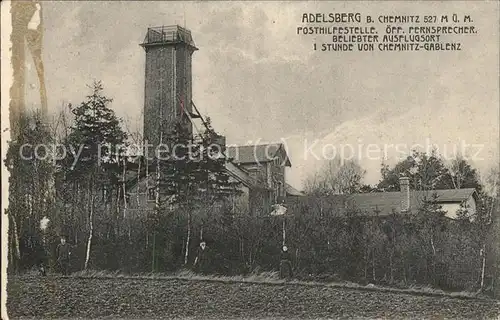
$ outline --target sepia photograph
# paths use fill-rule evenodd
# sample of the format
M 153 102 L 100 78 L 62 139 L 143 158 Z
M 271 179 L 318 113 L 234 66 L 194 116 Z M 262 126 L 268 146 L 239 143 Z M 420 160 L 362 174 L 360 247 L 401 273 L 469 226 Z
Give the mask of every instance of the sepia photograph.
M 1 319 L 198 319 L 202 320 L 387 319 L 500 319 L 500 1 L 55 1 L 13 0 L 1 2 L 1 65 L 2 245 Z

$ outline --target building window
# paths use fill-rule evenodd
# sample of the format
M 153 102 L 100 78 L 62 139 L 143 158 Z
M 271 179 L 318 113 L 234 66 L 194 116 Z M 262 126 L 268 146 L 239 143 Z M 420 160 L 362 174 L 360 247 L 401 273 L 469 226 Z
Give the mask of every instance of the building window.
M 148 188 L 147 196 L 147 200 L 150 201 L 155 201 L 156 199 L 156 191 L 154 187 L 150 187 L 152 188 Z
M 279 204 L 283 197 L 283 185 L 281 181 L 278 181 L 274 180 L 274 202 Z

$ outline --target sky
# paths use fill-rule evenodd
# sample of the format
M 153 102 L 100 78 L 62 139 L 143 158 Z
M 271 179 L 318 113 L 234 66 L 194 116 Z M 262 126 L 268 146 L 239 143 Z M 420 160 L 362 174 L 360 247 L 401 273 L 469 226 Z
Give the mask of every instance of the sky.
M 388 148 L 386 164 L 396 163 L 395 145 L 403 145 L 406 151 L 416 144 L 424 145 L 433 144 L 442 152 L 459 145 L 482 173 L 499 163 L 499 91 L 498 2 L 339 2 L 278 2 L 220 2 L 100 1 L 71 2 L 44 1 L 43 8 L 45 34 L 43 51 L 50 111 L 56 112 L 65 103 L 79 104 L 89 92 L 87 86 L 94 80 L 102 80 L 106 94 L 114 99 L 112 107 L 130 131 L 142 130 L 141 112 L 144 101 L 144 76 L 145 54 L 140 45 L 148 27 L 177 24 L 189 28 L 199 50 L 193 54 L 193 100 L 205 116 L 210 116 L 215 129 L 226 136 L 229 144 L 285 142 L 293 165 L 286 177 L 293 186 L 300 188 L 303 180 L 315 171 L 331 150 L 346 150 L 343 155 L 350 156 L 352 148 L 358 151 L 356 157 L 366 171 L 365 183 L 378 182 L 382 156 L 367 156 L 366 145 L 373 144 L 379 150 Z M 449 36 L 448 41 L 461 41 L 463 51 L 435 52 L 322 52 L 311 49 L 314 42 L 328 41 L 327 36 L 297 35 L 296 28 L 304 25 L 301 21 L 302 13 L 343 12 L 359 12 L 363 15 L 470 15 L 478 34 Z M 34 68 L 28 66 L 32 86 L 28 86 L 27 99 L 35 109 L 39 102 Z

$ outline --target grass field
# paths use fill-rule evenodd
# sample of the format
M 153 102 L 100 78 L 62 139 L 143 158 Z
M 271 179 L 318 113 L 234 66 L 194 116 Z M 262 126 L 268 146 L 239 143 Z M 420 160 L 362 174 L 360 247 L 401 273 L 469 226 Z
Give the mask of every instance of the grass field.
M 389 319 L 498 319 L 500 312 L 500 306 L 498 301 L 461 295 L 454 296 L 433 292 L 408 292 L 376 288 L 357 288 L 341 285 L 331 285 L 308 283 L 283 282 L 279 280 L 258 278 L 244 279 L 189 277 L 153 277 L 87 276 L 78 275 L 70 277 L 54 277 L 22 276 L 9 278 L 7 303 L 10 319 L 51 319 L 55 318 L 74 319 L 275 319 L 391 318 Z

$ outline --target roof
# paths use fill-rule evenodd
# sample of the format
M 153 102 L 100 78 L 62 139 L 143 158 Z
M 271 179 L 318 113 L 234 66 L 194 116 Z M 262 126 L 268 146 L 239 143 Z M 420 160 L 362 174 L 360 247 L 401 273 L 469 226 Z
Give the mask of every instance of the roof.
M 236 179 L 244 185 L 253 188 L 258 185 L 256 181 L 247 173 L 232 162 L 226 162 L 225 168 L 229 175 Z M 135 163 L 129 162 L 129 167 L 133 170 L 127 170 L 125 180 L 127 189 L 134 188 L 137 184 L 139 179 L 141 180 L 145 178 L 145 173 L 146 173 L 144 165 L 141 169 L 141 173 L 138 175 L 137 170 L 139 166 Z M 149 164 L 149 173 L 153 173 L 156 169 L 156 165 Z
M 362 193 L 347 195 L 332 195 L 320 200 L 316 197 L 308 196 L 299 198 L 299 202 L 315 202 L 319 205 L 318 201 L 322 202 L 324 210 L 331 211 L 338 213 L 343 213 L 350 209 L 354 209 L 366 215 L 389 215 L 393 213 L 401 213 L 401 201 L 402 199 L 401 192 L 376 192 L 372 193 Z M 466 189 L 453 189 L 441 190 L 419 191 L 410 191 L 410 210 L 418 210 L 424 201 L 433 199 L 433 195 L 436 195 L 436 200 L 438 204 L 449 203 L 461 203 L 469 199 L 471 196 L 476 197 L 477 195 L 475 189 L 470 188 Z
M 285 183 L 285 190 L 288 195 L 297 196 L 303 196 L 304 194 L 287 183 Z
M 264 163 L 272 161 L 278 154 L 280 150 L 284 153 L 285 162 L 285 166 L 291 166 L 291 164 L 283 144 L 279 143 L 273 144 L 254 145 L 238 146 L 228 146 L 226 149 L 226 155 L 230 158 L 232 158 L 234 163 L 238 164 L 259 163 Z
M 227 161 L 225 165 L 226 172 L 231 176 L 236 179 L 240 182 L 247 187 L 252 188 L 257 188 L 261 187 L 258 182 L 254 179 L 242 168 L 237 165 L 234 160 L 232 161 Z M 135 170 L 139 169 L 138 168 L 138 163 L 134 163 L 130 162 L 129 167 L 133 170 L 127 170 L 125 180 L 127 189 L 134 188 L 137 184 L 139 179 L 143 179 L 146 173 L 144 165 L 141 169 L 141 173 L 139 176 Z M 285 183 L 285 189 L 287 194 L 295 196 L 304 196 L 301 192 L 289 185 L 290 184 Z M 149 173 L 155 172 L 156 166 L 150 163 L 149 166 Z
M 471 196 L 477 197 L 476 189 L 472 188 L 465 188 L 463 189 L 456 189 L 436 190 L 432 190 L 431 193 L 437 195 L 437 201 L 440 202 L 460 202 L 466 200 Z M 425 192 L 428 194 L 429 192 L 430 191 Z
M 254 179 L 252 179 L 249 175 L 234 164 L 234 163 L 230 162 L 226 162 L 225 168 L 230 175 L 239 181 L 244 185 L 248 187 L 253 187 L 258 184 L 257 183 Z

